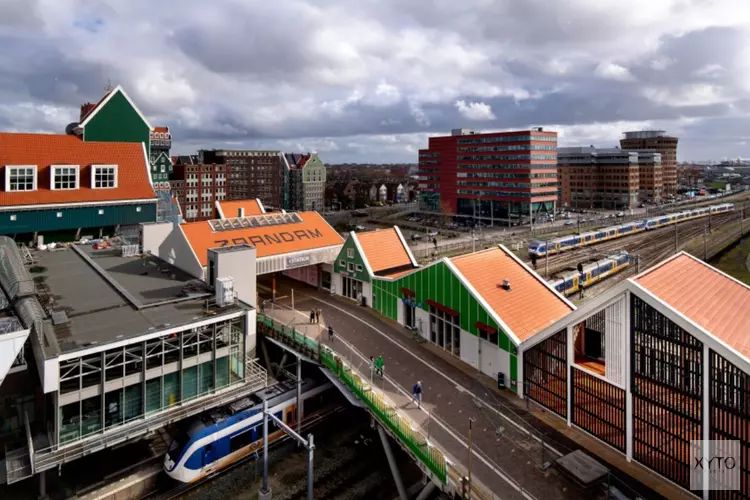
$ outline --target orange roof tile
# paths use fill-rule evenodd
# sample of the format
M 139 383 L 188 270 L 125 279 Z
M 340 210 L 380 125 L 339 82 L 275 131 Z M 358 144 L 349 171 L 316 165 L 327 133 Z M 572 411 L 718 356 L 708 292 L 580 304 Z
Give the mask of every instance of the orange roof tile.
M 677 311 L 743 355 L 750 358 L 750 287 L 731 278 L 701 261 L 685 253 L 681 253 L 637 277 L 634 281 Z
M 243 207 L 244 211 L 245 217 L 264 214 L 265 211 L 258 199 L 245 199 L 247 200 L 219 201 L 218 203 L 224 218 L 232 218 L 239 217 L 239 209 Z
M 317 212 L 297 212 L 303 222 L 214 232 L 208 221 L 189 223 L 180 225 L 190 245 L 203 266 L 207 266 L 207 251 L 212 248 L 244 244 L 255 245 L 258 258 L 321 248 L 343 244 L 344 240 Z
M 6 165 L 37 165 L 37 191 L 9 192 L 5 190 L 4 181 L 0 195 L 0 206 L 10 206 L 88 202 L 101 202 L 122 200 L 151 199 L 156 197 L 148 176 L 148 165 L 142 145 L 137 143 L 91 142 L 84 142 L 76 136 L 68 135 L 13 133 L 0 133 L 0 165 L 3 169 L 0 179 L 4 179 L 5 174 L 4 169 Z M 79 190 L 51 190 L 51 165 L 79 165 Z M 91 172 L 93 164 L 118 165 L 118 176 L 117 187 L 110 189 L 91 189 Z
M 152 132 L 159 133 L 169 133 L 169 128 L 165 126 L 155 126 Z
M 356 237 L 373 273 L 406 266 L 414 266 L 402 242 L 394 228 L 390 228 L 358 233 L 356 233 Z
M 521 343 L 571 312 L 573 308 L 559 295 L 546 286 L 542 280 L 512 257 L 503 248 L 499 247 L 449 259 L 487 304 L 512 331 Z M 504 280 L 510 280 L 510 291 L 505 290 L 501 286 Z

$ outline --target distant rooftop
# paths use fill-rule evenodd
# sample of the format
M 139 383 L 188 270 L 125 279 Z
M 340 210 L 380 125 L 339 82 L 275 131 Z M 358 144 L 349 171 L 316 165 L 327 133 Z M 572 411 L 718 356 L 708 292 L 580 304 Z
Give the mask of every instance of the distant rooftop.
M 667 135 L 666 130 L 644 130 L 640 131 L 630 131 L 622 133 L 625 139 L 642 139 L 660 137 L 666 137 Z
M 126 339 L 161 330 L 188 324 L 205 318 L 206 299 L 213 295 L 202 281 L 196 280 L 169 264 L 155 257 L 122 257 L 118 248 L 94 250 L 92 245 L 77 245 L 71 248 L 35 252 L 36 267 L 42 271 L 32 274 L 36 283 L 39 300 L 50 314 L 44 328 L 51 349 L 45 349 L 48 356 Z M 219 313 L 236 312 L 238 307 L 223 308 Z M 216 315 L 217 311 L 213 310 L 210 315 Z

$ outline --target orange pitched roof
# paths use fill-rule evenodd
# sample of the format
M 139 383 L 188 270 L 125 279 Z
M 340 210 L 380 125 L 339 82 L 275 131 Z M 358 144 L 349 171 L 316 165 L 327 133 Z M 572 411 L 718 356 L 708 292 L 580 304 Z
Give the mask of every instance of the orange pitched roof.
M 378 272 L 407 266 L 414 266 L 402 242 L 394 228 L 388 228 L 359 233 L 355 233 L 360 246 L 368 262 L 373 273 L 377 274 Z
M 3 169 L 0 179 L 4 179 L 6 165 L 37 165 L 37 191 L 12 192 L 6 191 L 3 180 L 0 192 L 0 206 L 8 206 L 94 202 L 99 202 L 156 198 L 148 176 L 149 167 L 142 144 L 137 143 L 85 142 L 73 135 L 29 134 L 25 133 L 0 133 L 0 165 Z M 51 165 L 79 165 L 79 189 L 71 190 L 51 190 Z M 91 182 L 92 164 L 117 165 L 117 187 L 109 189 L 92 189 Z
M 212 248 L 245 244 L 255 246 L 257 258 L 316 249 L 343 244 L 344 240 L 317 212 L 296 212 L 303 221 L 293 223 L 219 231 L 214 231 L 208 221 L 189 223 L 180 226 L 202 266 L 207 266 L 207 251 Z
M 245 217 L 264 214 L 266 212 L 258 199 L 245 199 L 247 200 L 219 201 L 218 203 L 224 218 L 232 218 L 239 217 L 239 209 L 243 208 Z
M 168 127 L 164 126 L 155 126 L 152 132 L 159 133 L 168 133 L 169 131 Z
M 561 296 L 552 290 L 536 275 L 511 256 L 505 249 L 498 247 L 449 259 L 487 304 L 512 331 L 521 343 L 569 313 L 574 309 Z M 510 280 L 510 291 L 501 287 L 504 280 Z
M 731 278 L 701 261 L 685 253 L 681 253 L 637 277 L 633 280 L 684 316 L 707 331 L 720 340 L 740 353 L 750 358 L 750 287 Z

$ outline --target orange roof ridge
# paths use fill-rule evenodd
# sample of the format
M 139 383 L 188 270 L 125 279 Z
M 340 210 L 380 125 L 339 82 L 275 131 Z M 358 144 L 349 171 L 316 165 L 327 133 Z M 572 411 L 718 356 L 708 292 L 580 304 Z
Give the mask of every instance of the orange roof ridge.
M 410 256 L 402 241 L 394 227 L 390 227 L 359 233 L 354 233 L 357 241 L 372 272 L 376 274 L 381 271 L 414 265 Z
M 574 306 L 566 301 L 513 256 L 508 250 L 499 246 L 454 258 L 445 258 L 446 261 L 475 293 L 490 313 L 495 315 L 495 320 L 507 326 L 509 335 L 513 336 L 518 343 L 525 341 L 574 310 Z M 500 286 L 507 279 L 512 287 L 508 291 Z
M 139 143 L 97 142 L 83 142 L 78 136 L 57 134 L 0 133 L 0 167 L 4 168 L 9 165 L 35 165 L 37 169 L 37 186 L 35 191 L 0 191 L 0 206 L 4 207 L 91 202 L 106 202 L 130 200 L 150 200 L 156 198 L 149 177 L 149 164 L 143 145 Z M 78 165 L 79 189 L 61 190 L 51 190 L 52 165 Z M 117 188 L 97 189 L 91 186 L 92 165 L 117 165 Z
M 723 342 L 747 358 L 750 358 L 750 338 L 747 334 L 747 329 L 750 323 L 750 287 L 691 255 L 681 252 L 652 269 L 648 273 L 632 279 L 633 284 L 653 296 L 659 301 L 678 313 L 713 337 Z
M 256 247 L 256 258 L 261 258 L 295 252 L 302 252 L 344 244 L 344 240 L 332 226 L 317 212 L 295 212 L 301 217 L 301 222 L 235 229 L 223 231 L 214 231 L 208 221 L 193 222 L 180 225 L 182 231 L 202 266 L 207 266 L 207 251 L 211 248 L 248 244 Z

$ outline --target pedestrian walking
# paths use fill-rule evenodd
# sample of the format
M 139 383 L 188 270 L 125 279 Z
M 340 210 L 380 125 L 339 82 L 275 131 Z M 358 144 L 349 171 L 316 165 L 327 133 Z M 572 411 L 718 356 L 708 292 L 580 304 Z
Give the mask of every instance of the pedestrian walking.
M 376 372 L 381 378 L 382 380 L 383 376 L 384 361 L 382 356 L 378 356 L 375 361 L 375 364 Z
M 373 356 L 371 356 L 369 357 L 370 361 L 370 378 L 371 382 L 374 376 L 375 368 L 375 360 Z
M 316 323 L 320 324 L 320 317 L 322 312 L 321 309 L 317 308 L 319 309 L 315 309 L 315 313 Z
M 330 325 L 329 324 L 328 330 L 329 342 L 332 343 L 333 343 L 334 339 L 334 330 L 332 326 Z
M 315 310 L 313 309 L 311 309 L 310 314 L 310 323 L 314 323 L 315 321 Z
M 412 403 L 416 402 L 419 409 L 421 409 L 422 391 L 422 386 L 421 381 L 419 381 L 413 386 L 412 395 Z

